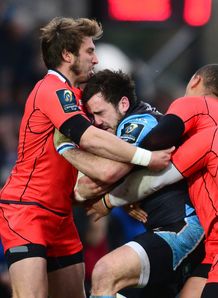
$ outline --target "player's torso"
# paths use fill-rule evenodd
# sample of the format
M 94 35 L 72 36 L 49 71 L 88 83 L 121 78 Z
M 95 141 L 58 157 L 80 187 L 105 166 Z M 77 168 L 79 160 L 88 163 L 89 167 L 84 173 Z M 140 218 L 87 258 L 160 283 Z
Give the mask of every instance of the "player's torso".
M 58 129 L 62 122 L 73 115 L 71 112 L 65 113 L 64 108 L 68 108 L 67 104 L 60 104 L 60 99 L 64 94 L 64 90 L 69 88 L 66 84 L 55 77 L 49 75 L 37 84 L 31 93 L 27 101 L 23 118 L 21 123 L 19 139 L 18 154 L 18 158 L 10 176 L 7 181 L 1 193 L 1 199 L 14 200 L 21 202 L 37 202 L 56 211 L 64 212 L 70 208 L 71 204 L 70 194 L 76 180 L 77 170 L 70 165 L 67 161 L 56 152 L 53 143 L 53 133 L 56 126 Z M 56 95 L 51 96 L 50 94 L 59 92 L 60 96 L 59 101 Z
M 185 216 L 191 214 L 195 210 L 191 207 L 186 215 L 186 211 L 190 203 L 187 188 L 186 182 L 184 181 L 166 187 L 143 200 L 142 204 L 142 208 L 148 213 L 148 218 L 147 227 L 152 228 L 160 228 L 165 227 L 169 225 L 183 220 Z M 117 135 L 126 141 L 140 147 L 140 143 L 141 143 L 143 139 L 152 128 L 157 125 L 160 115 L 154 112 L 150 109 L 145 110 L 146 107 L 140 106 L 129 115 L 122 120 L 118 127 L 117 131 Z

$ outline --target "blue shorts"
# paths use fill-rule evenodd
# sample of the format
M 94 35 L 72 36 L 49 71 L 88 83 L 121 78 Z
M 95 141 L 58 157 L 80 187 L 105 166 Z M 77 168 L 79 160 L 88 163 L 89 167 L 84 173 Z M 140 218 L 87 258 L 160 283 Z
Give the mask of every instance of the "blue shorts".
M 171 249 L 173 254 L 173 269 L 175 270 L 178 266 L 183 260 L 185 258 L 195 249 L 203 238 L 204 237 L 204 233 L 203 229 L 200 224 L 198 217 L 195 215 L 191 216 L 184 219 L 185 223 L 184 227 L 178 232 L 166 231 L 156 231 L 155 234 L 159 236 L 167 242 Z
M 135 237 L 133 240 L 142 246 L 148 255 L 151 270 L 148 283 L 150 284 L 168 282 L 172 279 L 172 276 L 181 263 L 187 262 L 192 263 L 192 256 L 194 260 L 193 264 L 196 266 L 196 253 L 198 257 L 197 264 L 202 261 L 204 254 L 204 246 L 199 244 L 203 242 L 204 234 L 203 230 L 196 215 L 192 215 L 177 223 L 170 225 L 163 230 L 150 230 Z M 190 271 L 196 268 L 194 267 L 189 269 Z

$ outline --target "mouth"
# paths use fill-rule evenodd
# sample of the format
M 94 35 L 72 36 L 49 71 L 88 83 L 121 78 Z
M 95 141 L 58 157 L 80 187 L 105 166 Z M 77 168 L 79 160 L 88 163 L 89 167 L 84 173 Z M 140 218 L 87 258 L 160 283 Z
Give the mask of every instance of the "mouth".
M 95 73 L 93 68 L 91 71 L 90 69 L 89 76 L 92 77 Z

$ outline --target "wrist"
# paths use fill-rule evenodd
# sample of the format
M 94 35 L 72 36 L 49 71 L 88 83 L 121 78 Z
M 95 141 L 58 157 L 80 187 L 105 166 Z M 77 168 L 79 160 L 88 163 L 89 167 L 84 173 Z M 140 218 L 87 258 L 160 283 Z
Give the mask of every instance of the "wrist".
M 141 148 L 137 147 L 134 155 L 131 161 L 132 164 L 144 166 L 148 166 L 150 162 L 152 156 L 152 152 L 148 150 Z
M 59 154 L 62 155 L 63 155 L 65 151 L 72 149 L 78 148 L 76 144 L 75 143 L 65 142 L 63 144 L 62 142 L 59 146 L 58 145 L 56 149 Z
M 113 207 L 111 203 L 110 202 L 108 194 L 105 194 L 102 198 L 102 202 L 104 206 L 107 210 L 111 210 Z

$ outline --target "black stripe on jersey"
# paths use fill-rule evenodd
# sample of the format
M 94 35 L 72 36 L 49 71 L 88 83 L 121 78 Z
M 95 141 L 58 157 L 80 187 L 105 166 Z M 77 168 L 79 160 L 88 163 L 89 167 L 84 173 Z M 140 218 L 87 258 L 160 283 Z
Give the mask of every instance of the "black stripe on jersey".
M 171 114 L 167 114 L 161 118 L 157 126 L 154 127 L 147 135 L 142 142 L 141 147 L 151 150 L 159 150 L 168 148 L 174 145 L 177 146 L 179 145 L 181 137 L 184 131 L 185 127 L 183 122 L 182 119 L 175 115 Z
M 87 119 L 80 114 L 77 114 L 64 122 L 59 129 L 61 133 L 68 137 L 75 143 L 78 145 L 79 145 L 81 137 L 86 130 L 91 124 Z
M 0 204 L 8 204 L 25 205 L 36 206 L 53 213 L 54 214 L 58 215 L 59 216 L 63 217 L 69 215 L 66 213 L 58 212 L 46 207 L 39 203 L 35 202 L 22 202 L 14 200 L 8 200 L 0 199 Z

